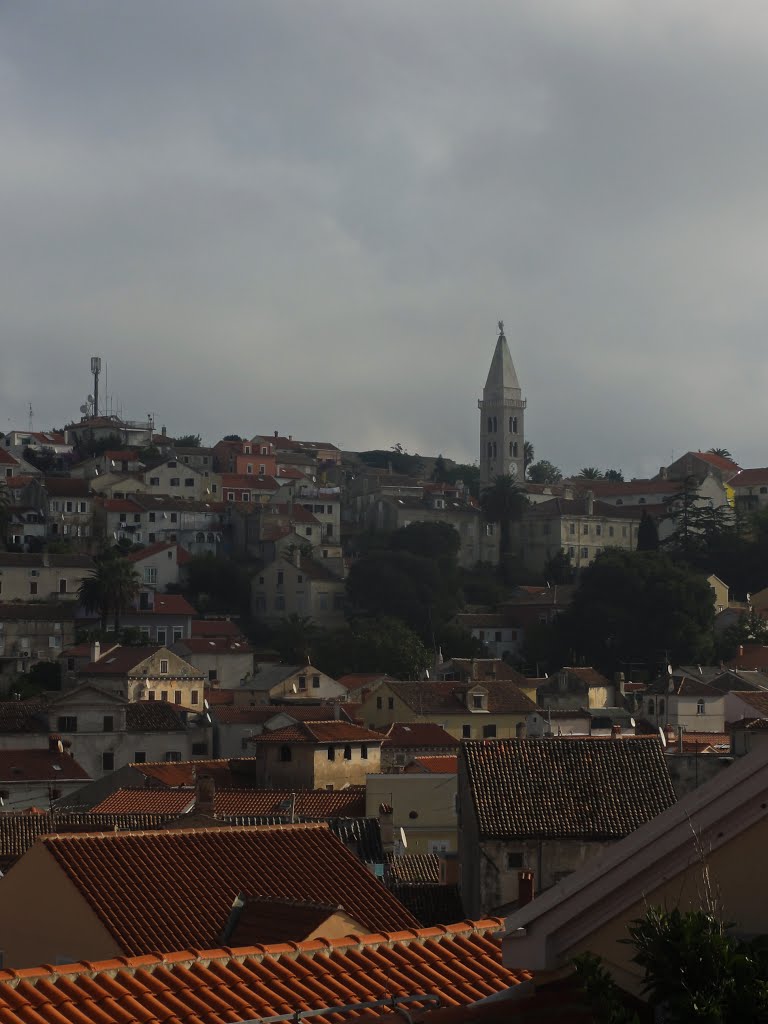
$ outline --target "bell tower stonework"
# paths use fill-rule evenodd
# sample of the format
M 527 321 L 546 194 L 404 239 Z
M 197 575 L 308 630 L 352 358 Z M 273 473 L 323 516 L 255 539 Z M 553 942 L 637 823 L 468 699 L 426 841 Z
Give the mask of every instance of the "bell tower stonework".
M 480 436 L 480 489 L 490 486 L 497 476 L 510 475 L 522 484 L 524 477 L 524 411 L 526 407 L 505 335 L 503 321 L 498 322 L 499 333 L 482 397 L 477 403 L 481 413 Z

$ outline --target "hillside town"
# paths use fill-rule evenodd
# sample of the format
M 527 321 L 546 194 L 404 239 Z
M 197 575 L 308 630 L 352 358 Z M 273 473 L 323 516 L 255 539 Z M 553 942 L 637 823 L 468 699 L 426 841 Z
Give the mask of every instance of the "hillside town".
M 648 904 L 701 912 L 702 877 L 708 878 L 741 935 L 765 934 L 764 900 L 754 898 L 741 867 L 759 857 L 768 824 L 768 468 L 742 467 L 726 449 L 690 450 L 647 480 L 589 466 L 570 478 L 536 454 L 525 432 L 526 401 L 501 321 L 481 398 L 478 463 L 457 465 L 446 454 L 410 455 L 403 447 L 358 453 L 273 430 L 224 436 L 211 444 L 103 411 L 99 402 L 100 359 L 92 359 L 93 392 L 78 418 L 56 430 L 10 429 L 0 439 L 0 1003 L 25 1020 L 287 1020 L 304 1011 L 328 1020 L 394 1013 L 422 1021 L 590 1020 L 591 979 L 580 954 L 600 956 L 625 1019 L 651 1020 L 642 971 L 620 939 Z

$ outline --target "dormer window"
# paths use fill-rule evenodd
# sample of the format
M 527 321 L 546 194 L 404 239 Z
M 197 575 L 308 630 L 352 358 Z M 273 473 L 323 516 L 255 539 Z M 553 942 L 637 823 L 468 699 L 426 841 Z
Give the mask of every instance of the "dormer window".
M 475 711 L 488 711 L 488 692 L 483 688 L 478 688 L 467 693 L 467 705 L 470 710 Z

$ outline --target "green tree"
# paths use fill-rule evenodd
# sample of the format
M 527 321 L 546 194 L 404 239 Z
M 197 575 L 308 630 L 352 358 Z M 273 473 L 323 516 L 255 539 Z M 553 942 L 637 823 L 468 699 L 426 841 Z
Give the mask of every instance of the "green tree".
M 624 482 L 624 477 L 622 471 L 617 469 L 608 469 L 604 475 L 604 479 L 609 482 L 618 483 Z
M 313 658 L 313 647 L 320 634 L 318 629 L 309 617 L 304 617 L 293 613 L 282 619 L 275 629 L 272 640 L 273 645 L 278 651 L 282 660 L 290 664 L 305 664 L 311 662 Z
M 106 630 L 108 616 L 112 613 L 115 632 L 119 634 L 121 617 L 130 606 L 138 594 L 140 586 L 140 578 L 129 561 L 112 551 L 107 551 L 100 554 L 95 560 L 96 566 L 91 575 L 84 578 L 78 590 L 78 599 L 86 612 L 99 612 L 101 629 Z
M 535 453 L 533 444 L 529 441 L 524 441 L 524 467 L 526 474 L 533 461 L 534 463 Z
M 187 567 L 187 582 L 184 589 L 185 595 L 198 610 L 225 614 L 248 615 L 250 607 L 250 592 L 251 576 L 246 567 L 230 559 L 207 553 L 191 557 Z
M 468 489 L 471 495 L 478 498 L 480 487 L 480 475 L 478 466 L 469 464 L 457 464 L 450 468 L 445 470 L 443 480 L 449 484 L 456 484 L 460 479 Z
M 643 509 L 638 529 L 637 551 L 654 551 L 659 549 L 659 541 L 658 530 L 654 519 L 648 515 L 647 510 Z
M 707 454 L 713 454 L 729 460 L 733 462 L 733 457 L 730 451 L 724 448 L 713 447 L 707 450 Z
M 599 469 L 593 466 L 589 466 L 581 469 L 579 473 L 579 476 L 584 479 L 595 480 L 603 479 L 603 472 Z
M 432 474 L 432 479 L 437 482 L 445 482 L 447 469 L 445 461 L 442 454 L 439 454 L 435 461 Z
M 532 483 L 541 484 L 554 484 L 562 481 L 562 474 L 560 469 L 547 460 L 540 460 L 528 466 L 527 477 Z
M 572 603 L 557 621 L 567 648 L 578 662 L 592 664 L 610 676 L 628 662 L 644 664 L 653 673 L 666 663 L 709 663 L 713 653 L 714 608 L 711 589 L 705 577 L 661 552 L 631 552 L 613 548 L 604 551 L 582 572 Z
M 528 505 L 528 500 L 524 492 L 510 475 L 496 476 L 493 483 L 482 491 L 480 498 L 480 504 L 483 515 L 487 522 L 498 523 L 500 531 L 500 563 L 503 571 L 506 571 L 511 553 L 511 524 L 521 519 Z
M 706 567 L 709 549 L 718 543 L 724 535 L 732 530 L 734 521 L 733 512 L 729 505 L 714 507 L 707 501 L 701 498 L 698 481 L 690 475 L 682 481 L 679 490 L 669 498 L 666 504 L 668 510 L 664 518 L 672 523 L 673 531 L 664 541 L 664 549 L 683 559 Z
M 223 440 L 228 441 L 233 441 L 238 442 L 244 440 L 241 436 L 237 434 L 229 434 L 224 436 Z
M 551 584 L 569 584 L 573 582 L 574 576 L 574 570 L 571 556 L 561 548 L 556 552 L 546 561 L 544 569 L 544 574 L 547 581 Z
M 390 617 L 358 620 L 352 624 L 352 636 L 356 651 L 356 664 L 360 671 L 384 672 L 398 679 L 418 679 L 431 662 L 431 654 L 416 633 L 401 621 Z
M 198 434 L 189 434 L 187 435 L 183 435 L 175 439 L 175 445 L 179 447 L 201 447 L 201 436 Z

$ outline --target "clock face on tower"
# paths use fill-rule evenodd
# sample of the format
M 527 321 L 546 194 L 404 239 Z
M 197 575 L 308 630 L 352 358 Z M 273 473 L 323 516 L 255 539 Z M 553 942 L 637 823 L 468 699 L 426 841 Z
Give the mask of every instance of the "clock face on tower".
M 518 473 L 518 468 L 517 463 L 514 462 L 510 464 L 509 470 L 509 474 L 513 479 L 517 477 Z

